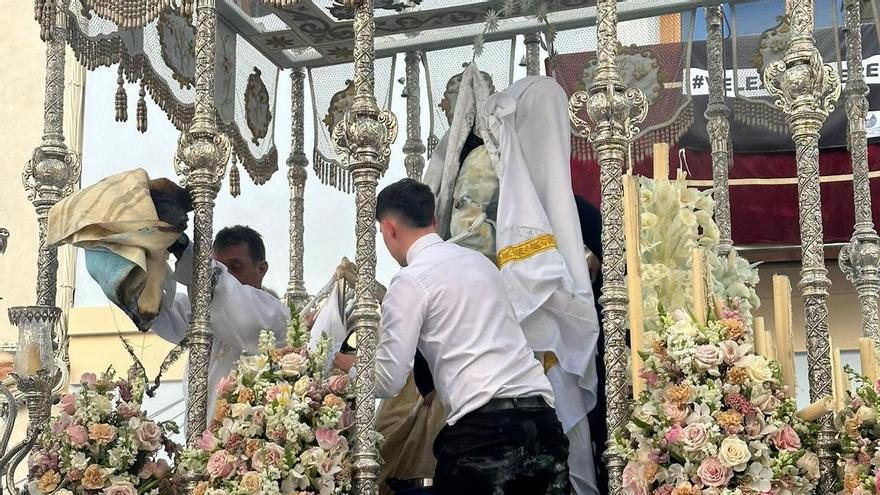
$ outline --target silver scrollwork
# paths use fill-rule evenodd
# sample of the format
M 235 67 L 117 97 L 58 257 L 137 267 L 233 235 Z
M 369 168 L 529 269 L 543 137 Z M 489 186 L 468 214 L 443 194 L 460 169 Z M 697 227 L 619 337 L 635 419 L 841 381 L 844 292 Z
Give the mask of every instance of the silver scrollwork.
M 784 58 L 770 64 L 763 75 L 765 85 L 772 96 L 777 98 L 776 104 L 784 110 L 795 144 L 797 157 L 802 255 L 803 261 L 800 284 L 804 301 L 810 397 L 814 401 L 831 394 L 832 376 L 828 327 L 828 291 L 831 284 L 825 266 L 821 207 L 818 140 L 821 127 L 840 95 L 840 80 L 830 66 L 825 66 L 813 40 L 814 4 L 809 0 L 792 0 L 790 13 L 791 21 L 791 40 Z M 835 453 L 836 435 L 832 413 L 827 413 L 820 421 L 820 430 L 817 448 L 821 469 L 818 494 L 833 494 L 836 477 Z
M 629 396 L 630 392 L 627 382 L 628 355 L 625 342 L 628 297 L 625 282 L 625 268 L 623 218 L 624 211 L 622 175 L 627 148 L 638 131 L 637 124 L 644 120 L 648 108 L 646 99 L 640 90 L 626 87 L 623 83 L 616 65 L 617 41 L 617 12 L 615 0 L 598 0 L 597 7 L 598 67 L 593 81 L 588 90 L 575 93 L 569 101 L 569 111 L 573 126 L 579 135 L 590 138 L 598 156 L 600 167 L 603 261 L 602 268 L 604 282 L 601 303 L 603 309 L 606 344 L 605 355 L 606 370 L 607 422 L 610 439 L 623 434 L 630 414 Z M 622 475 L 626 460 L 612 440 L 606 453 L 609 481 L 608 494 L 619 495 L 622 490 Z M 593 126 L 591 130 L 588 122 L 578 115 L 584 108 Z
M 375 210 L 378 179 L 387 167 L 391 146 L 397 135 L 397 122 L 393 113 L 379 110 L 374 94 L 374 0 L 345 0 L 355 8 L 354 28 L 354 79 L 355 95 L 351 106 L 342 121 L 337 123 L 332 132 L 332 142 L 342 163 L 351 173 L 356 189 L 356 264 L 357 268 L 356 301 L 353 317 L 358 343 L 356 366 L 358 372 L 355 382 L 356 397 L 355 438 L 352 463 L 355 492 L 360 495 L 374 495 L 378 493 L 377 480 L 379 465 L 375 426 L 375 351 L 378 338 L 379 310 L 372 288 L 375 279 L 376 257 L 376 237 Z
M 719 228 L 718 254 L 724 257 L 729 253 L 733 245 L 731 229 L 731 218 L 729 192 L 729 169 L 731 162 L 731 144 L 729 118 L 730 111 L 725 102 L 725 73 L 723 63 L 723 40 L 722 33 L 723 11 L 721 5 L 705 8 L 707 31 L 708 70 L 709 74 L 709 99 L 705 115 L 707 122 L 707 130 L 711 144 L 713 172 L 713 198 L 715 202 L 715 220 Z
M 880 345 L 880 316 L 878 312 L 878 298 L 880 294 L 880 239 L 873 225 L 867 146 L 866 120 L 868 109 L 867 95 L 869 90 L 864 78 L 862 63 L 861 17 L 861 0 L 847 0 L 845 5 L 846 19 L 846 40 L 849 74 L 845 90 L 848 125 L 848 145 L 852 160 L 855 209 L 855 220 L 854 233 L 850 243 L 843 248 L 840 254 L 839 263 L 848 280 L 855 285 L 860 302 L 864 335 L 874 340 L 875 344 Z
M 403 147 L 405 155 L 405 167 L 409 177 L 420 181 L 425 164 L 425 157 L 426 147 L 422 140 L 421 133 L 421 113 L 420 72 L 421 54 L 417 52 L 408 52 L 405 57 L 406 67 L 406 80 L 405 78 L 407 105 L 407 139 Z
M 216 10 L 214 0 L 198 0 L 196 4 L 196 29 L 195 112 L 190 129 L 181 135 L 175 159 L 175 167 L 192 199 L 194 214 L 193 248 L 194 252 L 193 283 L 191 290 L 192 315 L 188 334 L 189 348 L 189 359 L 186 431 L 189 444 L 193 446 L 207 426 L 208 388 L 208 369 L 212 340 L 209 311 L 211 302 L 211 259 L 213 235 L 213 205 L 231 153 L 230 140 L 217 128 L 214 99 Z
M 296 68 L 291 71 L 291 151 L 287 162 L 290 193 L 290 203 L 289 207 L 290 223 L 289 228 L 290 240 L 289 279 L 287 293 L 288 303 L 300 309 L 308 300 L 308 294 L 305 287 L 303 274 L 304 254 L 304 192 L 307 176 L 308 159 L 304 150 L 304 142 L 305 96 L 304 89 L 305 71 L 301 68 Z

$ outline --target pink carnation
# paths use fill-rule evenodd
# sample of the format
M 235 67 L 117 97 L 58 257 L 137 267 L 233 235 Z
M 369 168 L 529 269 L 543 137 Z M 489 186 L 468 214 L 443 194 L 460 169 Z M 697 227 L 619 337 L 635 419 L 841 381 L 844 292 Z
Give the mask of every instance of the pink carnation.
M 224 376 L 218 383 L 216 388 L 218 396 L 221 396 L 232 392 L 236 388 L 238 384 L 236 379 L 232 377 Z
M 335 375 L 328 380 L 328 388 L 330 392 L 339 395 L 343 393 L 348 383 L 348 375 Z
M 97 376 L 93 373 L 85 373 L 81 376 L 80 381 L 81 385 L 95 385 L 97 381 Z
M 665 433 L 665 439 L 668 444 L 675 444 L 681 441 L 683 434 L 683 429 L 680 424 L 675 424 Z
M 320 447 L 325 450 L 328 451 L 334 448 L 339 443 L 342 438 L 336 431 L 324 428 L 319 428 L 315 433 L 315 437 Z

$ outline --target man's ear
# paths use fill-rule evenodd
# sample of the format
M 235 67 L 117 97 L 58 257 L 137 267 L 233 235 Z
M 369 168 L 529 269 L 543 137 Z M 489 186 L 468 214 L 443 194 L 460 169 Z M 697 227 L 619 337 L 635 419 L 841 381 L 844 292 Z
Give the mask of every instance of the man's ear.
M 258 266 L 258 270 L 261 276 L 263 276 L 267 273 L 268 269 L 268 263 L 265 259 L 264 261 L 260 262 Z
M 382 228 L 389 238 L 396 238 L 396 224 L 389 219 L 385 219 L 382 223 Z

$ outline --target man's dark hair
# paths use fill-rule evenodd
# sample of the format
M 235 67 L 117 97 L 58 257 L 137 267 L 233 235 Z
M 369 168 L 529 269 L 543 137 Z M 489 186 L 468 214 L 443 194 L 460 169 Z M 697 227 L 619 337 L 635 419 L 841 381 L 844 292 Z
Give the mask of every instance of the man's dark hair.
M 412 227 L 421 228 L 430 226 L 433 222 L 435 210 L 435 201 L 433 193 L 427 185 L 410 178 L 405 178 L 386 187 L 377 196 L 376 217 L 380 222 L 389 214 L 394 214 Z
M 246 244 L 253 262 L 258 263 L 265 261 L 265 247 L 261 236 L 257 231 L 247 226 L 238 225 L 224 228 L 218 232 L 215 238 L 213 246 L 214 250 L 224 250 L 242 244 Z

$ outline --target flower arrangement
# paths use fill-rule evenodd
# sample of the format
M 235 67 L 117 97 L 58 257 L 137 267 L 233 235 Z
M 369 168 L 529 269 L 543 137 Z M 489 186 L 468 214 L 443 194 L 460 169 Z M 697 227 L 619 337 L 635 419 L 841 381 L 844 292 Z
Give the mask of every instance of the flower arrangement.
M 242 357 L 231 374 L 219 383 L 215 414 L 197 447 L 183 451 L 181 465 L 183 472 L 205 473 L 209 479 L 196 486 L 195 495 L 269 495 L 280 494 L 313 495 L 348 494 L 351 489 L 348 431 L 353 421 L 353 391 L 346 374 L 325 373 L 329 342 L 325 335 L 313 351 L 308 350 L 308 332 L 297 317 L 290 324 L 285 348 L 277 348 L 272 332 L 262 332 L 258 355 Z
M 727 311 L 703 324 L 697 323 L 684 311 L 678 310 L 670 315 L 661 315 L 659 329 L 645 335 L 650 352 L 643 352 L 644 367 L 642 373 L 647 382 L 647 392 L 638 400 L 628 427 L 630 438 L 616 438 L 617 446 L 628 460 L 624 473 L 624 491 L 632 495 L 671 495 L 777 493 L 806 494 L 812 490 L 819 475 L 819 458 L 810 450 L 815 428 L 797 418 L 795 401 L 784 394 L 779 365 L 753 353 L 747 337 L 750 332 L 738 311 Z
M 757 266 L 734 254 L 724 260 L 715 253 L 719 240 L 719 230 L 713 219 L 715 205 L 711 190 L 700 191 L 687 186 L 685 173 L 680 172 L 675 181 L 641 178 L 639 191 L 641 276 L 646 330 L 657 330 L 663 309 L 686 308 L 692 300 L 692 279 L 691 264 L 693 248 L 704 247 L 714 283 L 714 291 L 721 296 L 728 305 L 736 309 L 749 326 L 752 322 L 752 311 L 761 305 L 754 287 L 759 282 Z
M 86 495 L 102 493 L 108 495 L 134 495 L 175 493 L 175 486 L 170 482 L 171 468 L 167 460 L 173 460 L 179 447 L 169 438 L 179 430 L 174 422 L 157 423 L 149 419 L 142 407 L 146 384 L 146 380 L 132 369 L 128 379 L 117 379 L 111 368 L 99 377 L 91 373 L 84 374 L 80 380 L 81 390 L 61 397 L 59 414 L 51 418 L 47 428 L 38 438 L 29 461 L 29 494 Z
M 866 377 L 855 373 L 851 368 L 847 367 L 847 372 L 859 385 L 854 394 L 850 391 L 850 400 L 835 417 L 841 446 L 840 455 L 842 470 L 842 495 L 864 495 L 880 493 L 880 423 L 877 416 L 880 405 L 880 380 L 872 384 Z

